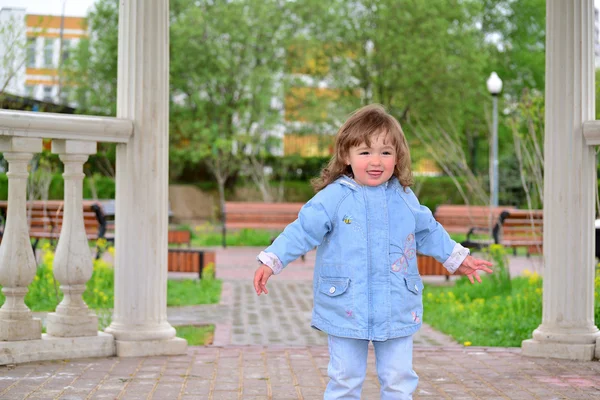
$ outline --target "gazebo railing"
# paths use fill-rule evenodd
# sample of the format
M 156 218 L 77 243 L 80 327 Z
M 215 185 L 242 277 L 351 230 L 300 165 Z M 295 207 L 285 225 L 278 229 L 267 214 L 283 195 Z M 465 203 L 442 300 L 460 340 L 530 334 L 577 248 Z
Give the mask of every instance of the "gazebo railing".
M 23 361 L 82 356 L 102 356 L 115 354 L 114 336 L 98 331 L 97 315 L 85 305 L 82 295 L 93 271 L 93 263 L 85 229 L 82 207 L 83 187 L 83 165 L 91 154 L 96 154 L 97 142 L 127 143 L 133 132 L 133 123 L 128 120 L 104 117 L 70 116 L 58 114 L 2 110 L 0 114 L 0 150 L 8 164 L 8 204 L 5 227 L 0 248 L 0 283 L 5 300 L 0 309 L 0 365 Z M 47 316 L 46 324 L 47 334 L 43 334 L 40 320 L 35 318 L 23 300 L 36 273 L 37 264 L 30 241 L 26 210 L 26 186 L 29 175 L 28 164 L 34 154 L 42 151 L 43 139 L 52 139 L 52 152 L 58 155 L 64 166 L 64 208 L 63 221 L 54 259 L 53 272 L 64 295 L 56 310 Z

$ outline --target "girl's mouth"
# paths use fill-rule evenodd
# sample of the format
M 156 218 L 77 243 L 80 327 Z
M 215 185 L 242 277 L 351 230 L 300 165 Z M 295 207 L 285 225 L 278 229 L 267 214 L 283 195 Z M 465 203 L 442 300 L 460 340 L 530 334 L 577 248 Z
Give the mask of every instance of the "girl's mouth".
M 367 171 L 368 175 L 374 178 L 378 178 L 382 175 L 383 171 Z

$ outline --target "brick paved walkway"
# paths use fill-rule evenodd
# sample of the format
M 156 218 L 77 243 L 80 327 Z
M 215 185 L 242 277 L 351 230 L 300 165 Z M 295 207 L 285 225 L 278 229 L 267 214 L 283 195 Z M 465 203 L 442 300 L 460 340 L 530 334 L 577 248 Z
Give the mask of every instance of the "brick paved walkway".
M 327 349 L 321 346 L 306 347 L 258 346 L 243 347 L 229 346 L 224 348 L 218 347 L 190 348 L 185 356 L 138 358 L 109 358 L 23 364 L 14 368 L 0 367 L 0 400 L 31 399 L 123 399 L 127 400 L 148 399 L 166 400 L 175 399 L 252 400 L 267 399 L 280 400 L 295 399 L 320 400 L 326 383 Z M 415 369 L 421 379 L 414 399 L 519 399 L 600 399 L 600 363 L 549 360 L 522 357 L 516 349 L 450 348 L 415 347 Z M 369 356 L 367 377 L 363 391 L 363 399 L 378 399 L 378 387 L 372 350 Z
M 270 399 L 275 400 L 298 399 L 321 399 L 327 380 L 326 368 L 328 359 L 325 336 L 309 327 L 313 254 L 309 253 L 306 263 L 298 261 L 286 271 L 269 282 L 270 295 L 257 297 L 253 292 L 250 280 L 255 266 L 253 259 L 257 249 L 228 249 L 227 253 L 218 252 L 217 276 L 225 281 L 221 305 L 169 308 L 168 319 L 174 325 L 194 323 L 214 323 L 217 327 L 214 346 L 190 347 L 186 355 L 169 357 L 88 359 L 33 363 L 0 368 L 0 400 L 33 399 L 166 399 Z M 600 399 L 600 363 L 530 358 L 522 356 L 519 348 L 465 348 L 425 325 L 415 338 L 414 367 L 421 379 L 414 399 Z M 378 383 L 371 349 L 362 399 L 378 399 Z M 530 268 L 531 260 L 519 260 L 515 267 L 519 270 Z

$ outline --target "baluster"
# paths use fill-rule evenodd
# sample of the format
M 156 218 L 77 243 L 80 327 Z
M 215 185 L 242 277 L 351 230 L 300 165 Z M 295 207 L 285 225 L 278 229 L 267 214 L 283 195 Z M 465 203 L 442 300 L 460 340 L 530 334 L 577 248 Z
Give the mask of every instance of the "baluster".
M 84 224 L 82 200 L 83 194 L 83 165 L 90 155 L 96 153 L 96 142 L 69 140 L 53 140 L 52 145 L 52 153 L 57 153 L 64 164 L 64 205 L 62 225 L 53 265 L 54 275 L 64 295 L 63 299 L 54 312 L 49 314 L 47 318 L 47 334 L 54 336 L 64 337 L 87 336 L 94 336 L 98 334 L 98 323 L 96 314 L 90 310 L 84 301 L 82 295 L 86 288 L 86 282 L 91 278 L 93 271 L 93 263 Z
M 2 292 L 6 298 L 0 310 L 0 340 L 8 341 L 32 340 L 41 338 L 41 320 L 33 317 L 31 311 L 24 303 L 24 298 L 28 291 L 28 286 L 35 276 L 37 267 L 29 236 L 29 230 L 26 212 L 26 190 L 28 174 L 28 164 L 34 153 L 42 152 L 42 140 L 34 138 L 8 137 L 0 137 L 0 151 L 4 152 L 4 157 L 8 162 L 8 203 L 6 223 L 0 248 L 0 285 L 2 285 Z

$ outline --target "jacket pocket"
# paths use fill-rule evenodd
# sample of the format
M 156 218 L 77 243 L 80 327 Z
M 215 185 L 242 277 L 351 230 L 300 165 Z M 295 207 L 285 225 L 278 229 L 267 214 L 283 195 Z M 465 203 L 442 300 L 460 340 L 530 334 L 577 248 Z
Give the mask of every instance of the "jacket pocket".
M 351 279 L 347 278 L 321 277 L 319 281 L 319 291 L 324 294 L 330 297 L 336 297 L 341 295 L 347 291 L 349 284 L 350 280 Z
M 422 294 L 423 289 L 424 285 L 420 276 L 405 276 L 404 278 L 406 285 L 407 289 L 411 292 L 416 295 Z
M 353 287 L 350 278 L 344 277 L 320 277 L 317 284 L 314 302 L 314 315 L 325 324 L 338 330 L 351 329 L 356 329 L 355 321 L 357 310 L 354 309 Z

